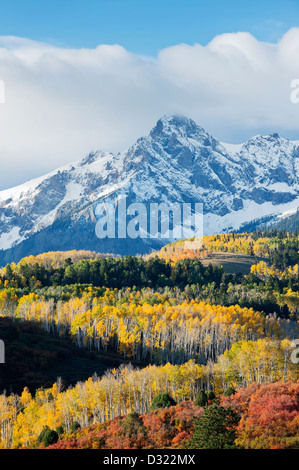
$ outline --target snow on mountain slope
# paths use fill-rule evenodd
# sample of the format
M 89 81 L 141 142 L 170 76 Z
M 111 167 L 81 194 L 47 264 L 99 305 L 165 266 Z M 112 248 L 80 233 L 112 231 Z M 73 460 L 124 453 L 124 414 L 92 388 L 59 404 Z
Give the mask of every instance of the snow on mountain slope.
M 259 217 L 278 214 L 299 207 L 299 142 L 291 142 L 274 134 L 266 136 L 257 135 L 243 144 L 229 144 L 220 142 L 190 119 L 178 116 L 163 116 L 147 136 L 141 138 L 125 152 L 116 155 L 102 151 L 92 152 L 81 160 L 58 169 L 46 175 L 11 189 L 0 192 L 0 251 L 0 263 L 18 259 L 26 254 L 57 249 L 84 248 L 126 254 L 146 252 L 154 245 L 148 240 L 99 240 L 95 235 L 96 205 L 106 197 L 115 198 L 120 194 L 125 194 L 129 202 L 142 202 L 147 205 L 151 203 L 202 202 L 204 209 L 204 233 L 208 234 L 237 229 L 243 224 Z
M 296 213 L 298 209 L 298 207 L 296 207 L 291 209 L 290 209 L 278 215 L 278 218 L 281 219 L 286 218 Z

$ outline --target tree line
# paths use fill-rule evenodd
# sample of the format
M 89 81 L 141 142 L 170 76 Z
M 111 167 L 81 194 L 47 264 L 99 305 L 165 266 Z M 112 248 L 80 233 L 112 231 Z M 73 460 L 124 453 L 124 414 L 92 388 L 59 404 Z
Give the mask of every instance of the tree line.
M 189 284 L 199 284 L 203 285 L 213 282 L 219 285 L 224 272 L 223 267 L 212 266 L 204 267 L 200 261 L 186 259 L 174 264 L 168 262 L 157 257 L 146 260 L 136 257 L 129 256 L 124 258 L 107 258 L 91 260 L 81 260 L 75 263 L 69 258 L 65 260 L 64 266 L 58 268 L 46 267 L 42 264 L 29 264 L 24 262 L 14 269 L 11 265 L 7 265 L 4 272 L 0 277 L 1 285 L 5 287 L 29 288 L 77 284 L 90 284 L 97 287 L 107 287 L 120 289 L 124 287 L 135 287 L 139 289 L 145 287 L 157 288 L 166 286 L 171 287 L 176 286 L 183 288 Z

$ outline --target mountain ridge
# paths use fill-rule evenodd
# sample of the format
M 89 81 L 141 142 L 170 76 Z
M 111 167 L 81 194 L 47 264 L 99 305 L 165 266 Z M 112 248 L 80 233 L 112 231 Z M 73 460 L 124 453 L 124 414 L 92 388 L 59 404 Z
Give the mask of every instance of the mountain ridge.
M 159 119 L 147 136 L 139 138 L 126 152 L 115 154 L 98 150 L 89 153 L 82 159 L 64 166 L 45 175 L 8 190 L 0 191 L 0 260 L 0 264 L 15 261 L 24 256 L 52 249 L 90 249 L 122 254 L 138 254 L 147 252 L 164 244 L 164 240 L 137 239 L 133 240 L 99 239 L 95 236 L 96 208 L 98 202 L 109 199 L 114 200 L 121 194 L 127 197 L 128 203 L 141 202 L 148 205 L 153 202 L 171 204 L 175 202 L 204 203 L 204 234 L 235 230 L 259 216 L 273 216 L 299 206 L 299 141 L 289 141 L 275 133 L 264 136 L 258 135 L 241 144 L 225 144 L 208 133 L 191 119 L 183 116 L 165 116 Z

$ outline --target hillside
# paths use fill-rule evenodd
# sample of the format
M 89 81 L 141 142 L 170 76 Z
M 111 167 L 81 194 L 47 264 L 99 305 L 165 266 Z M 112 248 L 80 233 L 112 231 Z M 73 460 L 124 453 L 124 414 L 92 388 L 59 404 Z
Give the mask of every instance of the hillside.
M 132 413 L 124 417 L 118 417 L 101 425 L 97 425 L 60 435 L 60 440 L 55 444 L 47 446 L 50 449 L 164 449 L 209 448 L 213 448 L 207 433 L 202 435 L 201 442 L 196 441 L 195 428 L 213 406 L 217 411 L 218 402 L 225 410 L 229 407 L 236 411 L 239 421 L 235 426 L 235 445 L 242 448 L 299 449 L 298 426 L 298 416 L 299 382 L 278 383 L 269 385 L 263 385 L 253 384 L 249 387 L 240 389 L 237 393 L 230 393 L 215 398 L 208 394 L 207 404 L 203 406 L 198 405 L 193 401 L 183 401 L 174 406 L 160 408 L 147 414 Z M 218 427 L 218 436 L 213 442 L 214 448 L 225 448 L 225 444 L 221 440 L 221 431 Z
M 260 230 L 255 232 L 235 233 L 220 234 L 178 241 L 167 245 L 143 258 L 148 259 L 156 257 L 160 259 L 175 261 L 186 259 L 199 259 L 205 267 L 210 263 L 217 266 L 222 265 L 227 267 L 227 272 L 238 272 L 238 266 L 247 273 L 250 266 L 261 261 L 276 265 L 278 267 L 287 266 L 298 262 L 299 241 L 298 234 L 294 234 L 270 229 L 264 232 Z M 235 261 L 235 267 L 233 261 Z
M 266 258 L 264 258 L 234 253 L 219 252 L 217 253 L 210 253 L 205 256 L 200 258 L 201 263 L 206 267 L 210 265 L 215 266 L 222 266 L 225 273 L 230 274 L 239 274 L 237 273 L 245 274 L 249 274 L 252 266 L 258 263 L 259 261 L 266 260 Z
M 129 362 L 110 352 L 99 352 L 83 350 L 77 346 L 68 338 L 63 339 L 46 332 L 38 322 L 28 321 L 19 321 L 15 322 L 8 318 L 0 317 L 0 337 L 5 343 L 6 362 L 0 366 L 0 394 L 5 392 L 21 394 L 25 386 L 33 395 L 40 387 L 49 388 L 60 376 L 64 387 L 74 385 L 80 380 L 86 380 L 94 374 L 103 375 L 107 369 L 116 367 Z
M 289 214 L 288 213 L 281 216 L 277 222 L 273 224 L 271 224 L 269 228 L 272 229 L 279 231 L 285 230 L 287 232 L 298 232 L 299 228 L 299 209 L 297 209 L 296 212 Z
M 246 402 L 248 393 L 258 393 L 257 388 L 274 386 L 273 390 L 284 390 L 287 397 L 270 399 L 265 417 L 251 429 L 250 424 L 256 415 L 245 424 L 243 418 L 236 445 L 248 447 L 297 447 L 296 439 L 298 410 L 292 401 L 298 379 L 297 352 L 293 341 L 299 334 L 299 289 L 298 236 L 276 231 L 267 233 L 222 234 L 205 237 L 199 248 L 196 239 L 184 240 L 165 246 L 161 251 L 142 257 L 119 257 L 82 251 L 53 252 L 27 257 L 2 269 L 0 273 L 0 336 L 6 347 L 6 364 L 0 365 L 0 448 L 36 448 L 42 431 L 47 427 L 47 435 L 62 435 L 56 446 L 109 448 L 118 445 L 123 428 L 125 445 L 151 446 L 160 448 L 184 445 L 191 436 L 197 412 L 192 404 L 201 390 L 212 391 L 220 400 L 227 388 L 237 390 L 236 395 Z M 155 396 L 166 392 L 179 406 L 174 412 L 174 423 L 164 422 L 168 415 L 157 419 L 151 412 Z M 287 429 L 274 430 L 279 416 L 289 414 Z M 127 430 L 141 428 L 141 440 L 127 441 Z M 152 437 L 143 429 L 157 421 L 157 433 Z M 232 263 L 232 274 L 216 264 L 224 258 L 227 267 Z M 177 421 L 182 419 L 184 414 L 189 424 L 187 429 Z M 249 266 L 243 274 L 236 266 L 236 258 L 242 267 Z M 266 430 L 272 421 L 274 425 L 269 438 Z M 233 401 L 237 411 L 244 405 Z M 71 435 L 79 425 L 81 433 Z

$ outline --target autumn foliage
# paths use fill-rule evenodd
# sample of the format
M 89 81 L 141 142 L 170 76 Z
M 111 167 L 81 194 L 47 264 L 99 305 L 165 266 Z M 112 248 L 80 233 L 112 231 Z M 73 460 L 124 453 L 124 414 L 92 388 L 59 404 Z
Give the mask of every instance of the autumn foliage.
M 157 256 L 162 259 L 170 260 L 173 262 L 187 258 L 189 259 L 204 258 L 210 253 L 215 253 L 219 252 L 226 253 L 241 253 L 246 255 L 264 257 L 270 260 L 275 260 L 274 252 L 277 252 L 278 245 L 283 250 L 290 245 L 294 246 L 298 246 L 298 235 L 291 235 L 283 237 L 275 236 L 268 236 L 262 233 L 235 233 L 209 235 L 198 238 L 194 238 L 187 240 L 180 240 L 167 245 L 147 256 L 147 258 Z
M 228 398 L 223 396 L 222 403 L 225 406 L 231 406 L 240 413 L 242 417 L 238 429 L 238 436 L 236 442 L 240 447 L 262 449 L 268 448 L 275 449 L 299 448 L 299 382 L 296 383 L 288 382 L 287 383 L 279 382 L 267 385 L 252 383 L 249 387 L 240 389 L 236 394 Z
M 210 448 L 202 432 L 204 419 L 222 422 L 231 413 L 233 424 L 229 440 L 226 435 L 227 425 L 222 426 L 223 440 L 212 445 L 246 448 L 299 448 L 299 372 L 294 341 L 299 335 L 299 300 L 298 235 L 231 234 L 207 236 L 198 245 L 197 240 L 180 241 L 146 257 L 118 258 L 85 251 L 54 252 L 27 258 L 0 270 L 0 326 L 4 340 L 9 342 L 7 352 L 11 352 L 11 344 L 17 345 L 11 357 L 26 356 L 26 380 L 17 393 L 0 390 L 0 448 L 89 448 L 93 449 L 184 448 L 196 442 L 203 448 Z M 82 376 L 79 366 L 70 387 L 59 375 L 36 386 L 33 378 L 42 379 L 50 363 L 58 363 L 60 357 L 70 357 L 75 349 L 100 361 L 104 354 L 117 359 L 117 365 L 96 367 L 97 372 Z M 228 275 L 221 266 L 204 266 L 199 260 L 214 252 L 242 253 L 254 257 L 262 257 L 264 261 L 256 260 L 249 274 Z M 44 335 L 54 340 L 37 339 L 33 345 L 25 345 L 37 329 L 39 338 Z M 15 366 L 4 365 L 11 375 L 18 374 L 24 361 Z M 0 384 L 14 384 L 7 375 L 4 383 L 2 374 Z
M 194 429 L 193 427 L 194 419 L 199 418 L 203 413 L 203 408 L 194 406 L 193 402 L 183 402 L 178 405 L 156 410 L 144 415 L 132 414 L 114 419 L 103 424 L 84 429 L 76 433 L 70 434 L 65 439 L 61 439 L 58 443 L 48 447 L 57 449 L 78 448 L 107 449 L 170 448 L 182 448 L 190 438 Z
M 67 435 L 49 448 L 61 449 L 78 448 L 106 449 L 169 448 L 184 448 L 192 446 L 195 424 L 206 414 L 203 407 L 196 406 L 194 402 L 184 401 L 177 405 L 168 408 L 156 410 L 147 414 L 123 416 L 96 426 L 89 427 Z M 299 383 L 288 382 L 286 383 L 278 382 L 270 385 L 252 384 L 229 397 L 221 396 L 220 401 L 222 407 L 235 410 L 240 420 L 236 430 L 235 446 L 242 448 L 259 448 L 263 449 L 292 448 L 298 448 L 299 444 L 298 430 L 299 422 Z M 206 406 L 212 406 L 217 414 L 217 406 L 211 403 Z

